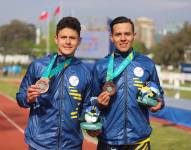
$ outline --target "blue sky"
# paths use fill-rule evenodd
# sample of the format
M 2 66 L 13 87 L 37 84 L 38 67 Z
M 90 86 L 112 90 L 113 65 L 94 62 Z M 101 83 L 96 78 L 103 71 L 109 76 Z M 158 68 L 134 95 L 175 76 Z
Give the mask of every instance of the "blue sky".
M 85 16 L 108 17 L 112 18 L 123 15 L 133 19 L 133 20 L 138 17 L 148 17 L 154 20 L 157 28 L 160 29 L 166 25 L 170 23 L 177 23 L 187 21 L 191 22 L 191 0 L 131 0 L 133 1 L 127 0 L 0 0 L 0 25 L 9 23 L 13 19 L 18 19 L 29 23 L 38 24 L 38 17 L 43 10 L 48 10 L 51 14 L 57 6 L 60 5 L 63 7 L 63 16 L 67 16 L 72 14 L 74 16 L 80 18 Z

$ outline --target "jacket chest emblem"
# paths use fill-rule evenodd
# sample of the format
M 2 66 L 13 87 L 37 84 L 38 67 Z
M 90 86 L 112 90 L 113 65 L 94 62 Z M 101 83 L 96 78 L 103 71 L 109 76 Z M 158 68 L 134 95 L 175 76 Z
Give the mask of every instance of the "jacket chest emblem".
M 139 67 L 136 67 L 133 72 L 134 72 L 134 75 L 138 77 L 142 77 L 144 75 L 144 71 L 143 68 Z
M 75 86 L 77 86 L 79 83 L 79 78 L 76 76 L 70 76 L 69 81 L 70 85 Z

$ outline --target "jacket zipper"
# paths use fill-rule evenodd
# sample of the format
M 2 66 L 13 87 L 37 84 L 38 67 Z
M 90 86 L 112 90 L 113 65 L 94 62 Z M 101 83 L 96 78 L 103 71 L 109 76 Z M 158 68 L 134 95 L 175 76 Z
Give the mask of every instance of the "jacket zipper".
M 125 76 L 125 143 L 127 143 L 127 123 L 128 119 L 127 112 L 127 106 L 128 102 L 127 93 L 127 87 L 128 89 L 127 84 L 127 69 L 124 70 Z
M 63 91 L 64 87 L 63 89 L 64 85 L 64 78 L 63 80 L 64 76 L 62 76 L 61 81 L 61 85 L 60 89 L 61 95 L 59 102 L 59 117 L 58 132 L 58 141 L 57 150 L 59 150 L 61 147 L 61 135 L 62 121 L 62 115 L 61 110 L 62 112 L 62 107 L 63 103 L 62 102 L 62 97 L 64 100 L 64 89 Z

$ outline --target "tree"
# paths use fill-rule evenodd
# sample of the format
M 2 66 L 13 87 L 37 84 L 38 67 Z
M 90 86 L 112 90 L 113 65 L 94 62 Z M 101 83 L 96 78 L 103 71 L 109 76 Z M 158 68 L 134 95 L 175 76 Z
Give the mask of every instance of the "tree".
M 56 46 L 54 38 L 55 38 L 56 32 L 56 25 L 55 21 L 56 22 L 54 18 L 48 23 L 48 26 L 49 30 L 47 32 L 47 28 L 47 27 L 43 27 L 42 25 L 41 29 L 42 27 L 41 32 L 40 42 L 37 46 L 36 44 L 34 48 L 38 50 L 37 51 L 36 50 L 34 54 L 36 58 L 37 57 L 38 57 L 46 54 L 47 52 L 47 48 L 48 48 L 50 53 L 56 52 L 57 50 L 57 46 Z M 49 47 L 48 47 L 47 46 L 47 38 L 49 43 Z M 47 33 L 48 32 L 49 32 L 48 35 L 49 33 L 49 37 L 48 37 L 47 37 Z M 42 29 L 44 28 L 45 30 L 43 31 Z
M 174 67 L 178 67 L 180 63 L 185 62 L 185 58 L 184 56 L 186 48 L 191 46 L 191 24 L 187 23 L 185 23 L 182 29 L 176 33 L 169 33 L 164 37 L 162 38 L 161 42 L 157 45 L 155 47 L 153 52 L 154 54 L 154 59 L 156 63 L 161 64 L 166 66 L 169 65 L 173 65 Z
M 4 25 L 0 27 L 0 49 L 1 53 L 18 54 L 30 54 L 32 51 L 33 47 L 35 43 L 35 26 L 31 24 L 27 24 L 18 20 L 12 20 L 10 24 Z
M 57 51 L 57 45 L 55 44 L 55 40 L 54 39 L 56 35 L 56 23 L 54 22 L 57 22 L 53 19 L 50 23 L 49 28 L 49 39 L 50 47 L 50 51 L 55 52 Z
M 144 43 L 141 42 L 136 40 L 133 45 L 133 47 L 136 51 L 137 52 L 143 54 L 148 54 L 148 51 L 144 44 Z

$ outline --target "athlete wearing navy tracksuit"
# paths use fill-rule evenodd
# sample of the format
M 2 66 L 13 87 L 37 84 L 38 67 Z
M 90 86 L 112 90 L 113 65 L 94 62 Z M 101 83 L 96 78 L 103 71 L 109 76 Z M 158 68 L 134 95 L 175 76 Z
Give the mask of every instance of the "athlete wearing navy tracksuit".
M 149 121 L 149 109 L 154 112 L 158 111 L 164 106 L 163 95 L 163 91 L 160 85 L 155 65 L 152 60 L 145 56 L 137 53 L 133 50 L 132 45 L 135 35 L 134 30 L 134 26 L 131 20 L 125 17 L 119 17 L 114 19 L 110 26 L 111 26 L 111 39 L 114 44 L 116 48 L 113 53 L 98 61 L 95 66 L 93 70 L 94 86 L 94 95 L 98 97 L 98 103 L 101 109 L 101 121 L 103 125 L 102 131 L 88 131 L 89 134 L 93 136 L 98 136 L 98 140 L 99 140 L 97 148 L 99 150 L 109 150 L 113 149 L 118 150 L 137 150 L 150 149 L 150 135 L 152 131 Z M 154 107 L 149 108 L 145 106 L 139 105 L 137 101 L 137 95 L 139 91 L 139 86 L 147 81 L 151 81 L 155 83 L 159 86 L 160 96 L 160 101 L 158 105 Z M 113 68 L 114 72 L 119 68 L 123 67 L 121 65 L 125 58 L 131 55 L 133 56 L 130 60 L 128 65 L 124 67 L 120 74 L 119 74 L 111 81 L 114 83 L 116 91 L 112 97 L 108 91 L 102 91 L 103 86 L 107 81 L 108 69 L 110 61 L 111 55 L 114 59 Z
M 81 131 L 79 123 L 79 118 L 85 106 L 89 102 L 91 93 L 91 85 L 92 80 L 91 73 L 83 63 L 79 60 L 73 56 L 75 51 L 77 47 L 80 42 L 80 24 L 76 18 L 70 17 L 65 17 L 61 19 L 57 26 L 57 34 L 55 38 L 55 41 L 58 47 L 58 51 L 56 55 L 51 55 L 38 59 L 31 63 L 21 83 L 19 91 L 16 96 L 18 104 L 22 107 L 30 108 L 29 118 L 27 127 L 25 131 L 25 142 L 29 145 L 29 149 L 40 150 L 82 150 L 82 145 L 83 137 Z M 67 60 L 67 59 L 72 58 L 70 62 L 66 67 L 64 64 L 60 71 L 53 75 L 49 80 L 49 88 L 47 92 L 43 93 L 39 93 L 39 88 L 37 84 L 35 84 L 43 75 L 48 69 L 46 69 L 50 64 L 54 58 L 52 70 L 58 66 Z

